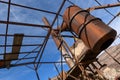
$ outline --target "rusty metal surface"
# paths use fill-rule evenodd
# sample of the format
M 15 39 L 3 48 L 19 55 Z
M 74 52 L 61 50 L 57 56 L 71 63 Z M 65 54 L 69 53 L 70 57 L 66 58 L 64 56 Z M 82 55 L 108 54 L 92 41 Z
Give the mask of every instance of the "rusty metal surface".
M 95 16 L 90 15 L 89 12 L 88 12 L 85 10 L 83 10 L 77 6 L 72 6 L 68 7 L 64 13 L 63 17 L 64 21 L 70 26 L 68 28 L 70 29 L 77 34 L 80 39 L 82 39 L 86 46 L 90 48 L 93 52 L 98 53 L 107 48 L 114 40 L 116 35 L 116 31 L 111 28 L 104 23 L 99 19 L 94 17 Z

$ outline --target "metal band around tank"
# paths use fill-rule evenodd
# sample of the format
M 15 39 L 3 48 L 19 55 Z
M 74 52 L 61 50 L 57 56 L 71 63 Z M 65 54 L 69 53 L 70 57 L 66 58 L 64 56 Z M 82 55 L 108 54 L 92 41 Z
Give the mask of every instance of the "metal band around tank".
M 80 26 L 79 30 L 78 34 L 79 32 L 78 37 L 80 38 L 81 33 L 84 28 L 90 23 L 93 21 L 98 20 L 103 21 L 99 18 L 95 18 L 93 19 L 92 19 L 82 24 L 82 26 Z
M 71 29 L 72 20 L 73 20 L 76 15 L 82 12 L 85 12 L 90 13 L 86 10 L 81 10 L 77 12 L 73 14 L 73 15 L 69 22 L 69 28 Z

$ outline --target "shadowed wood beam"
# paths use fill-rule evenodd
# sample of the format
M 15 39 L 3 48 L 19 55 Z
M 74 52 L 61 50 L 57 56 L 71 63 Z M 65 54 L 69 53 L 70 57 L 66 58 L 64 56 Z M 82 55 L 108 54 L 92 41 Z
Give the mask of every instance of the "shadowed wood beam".
M 5 59 L 3 60 L 8 60 L 10 61 L 5 61 L 5 65 L 8 69 L 10 65 L 10 64 L 13 59 L 18 59 L 19 54 L 22 43 L 24 34 L 15 34 L 14 37 L 12 49 L 12 53 L 7 54 L 5 54 Z M 20 45 L 18 46 L 13 46 L 15 45 Z M 11 54 L 13 53 L 17 53 L 15 54 Z

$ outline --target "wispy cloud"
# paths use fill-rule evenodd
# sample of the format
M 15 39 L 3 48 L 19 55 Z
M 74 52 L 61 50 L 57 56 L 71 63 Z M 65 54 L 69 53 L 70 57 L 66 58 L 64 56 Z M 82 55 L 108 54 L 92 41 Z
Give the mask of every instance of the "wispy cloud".
M 7 18 L 7 5 L 0 3 L 0 20 L 6 20 Z
M 13 8 L 11 8 L 11 13 L 14 17 L 16 22 L 17 20 L 17 23 L 20 19 L 19 16 L 18 18 L 14 12 Z

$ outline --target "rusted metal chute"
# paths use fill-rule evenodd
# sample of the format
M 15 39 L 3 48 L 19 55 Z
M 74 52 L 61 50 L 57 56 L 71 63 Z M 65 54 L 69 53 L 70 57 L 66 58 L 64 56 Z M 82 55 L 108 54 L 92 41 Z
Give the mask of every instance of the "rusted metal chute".
M 77 6 L 73 5 L 75 6 L 71 6 L 66 9 L 63 16 L 64 22 L 68 25 L 65 27 L 66 26 L 60 28 L 62 28 L 61 30 L 69 29 L 78 35 L 79 38 L 83 40 L 82 41 L 86 44 L 85 45 L 90 48 L 93 52 L 98 53 L 107 48 L 114 40 L 116 35 L 116 31 L 111 28 L 103 22 L 98 18 L 93 17 L 95 16 L 90 15 L 90 13 L 88 11 L 84 10 L 83 10 Z

